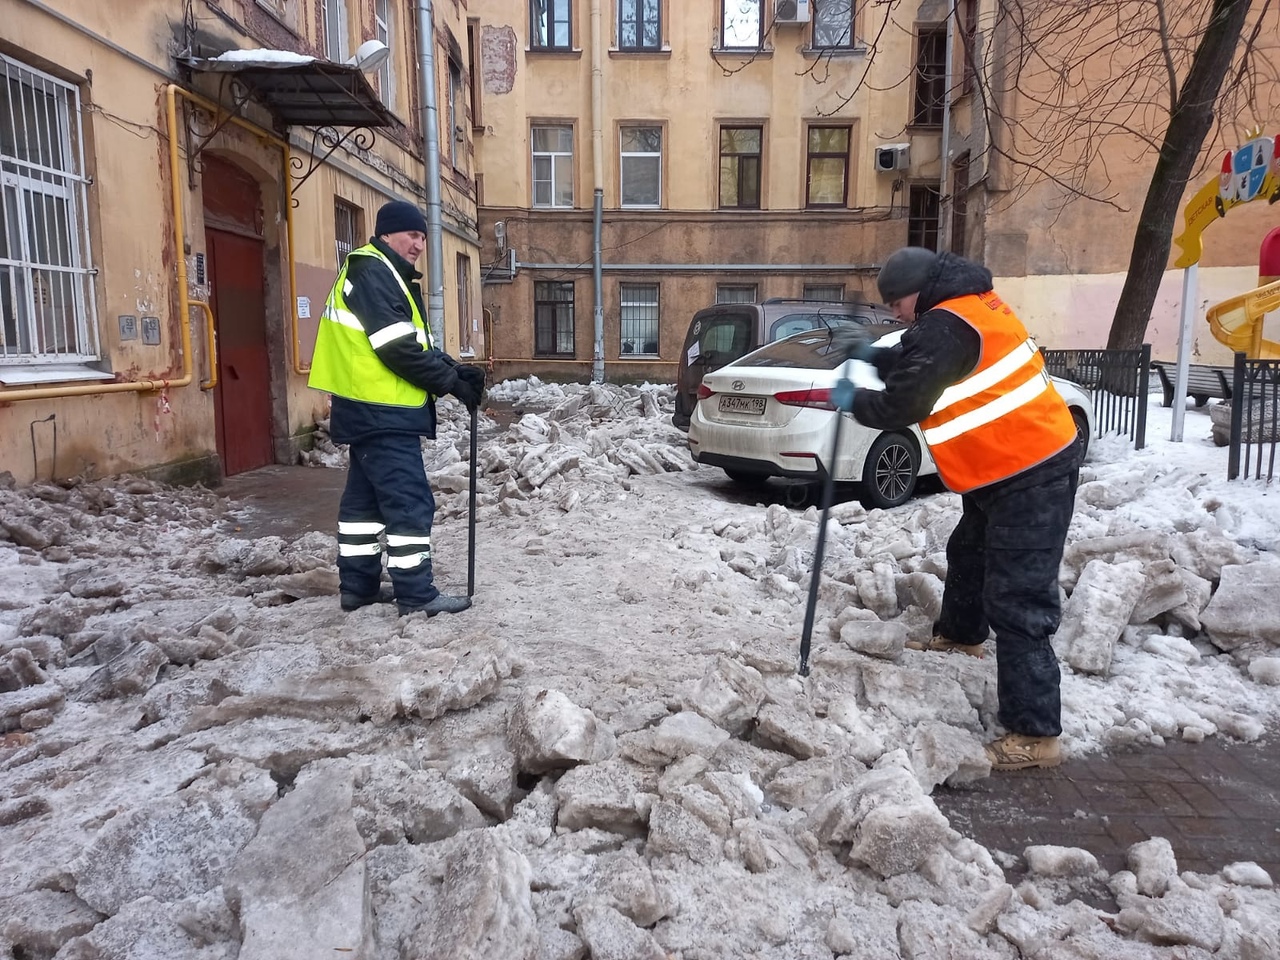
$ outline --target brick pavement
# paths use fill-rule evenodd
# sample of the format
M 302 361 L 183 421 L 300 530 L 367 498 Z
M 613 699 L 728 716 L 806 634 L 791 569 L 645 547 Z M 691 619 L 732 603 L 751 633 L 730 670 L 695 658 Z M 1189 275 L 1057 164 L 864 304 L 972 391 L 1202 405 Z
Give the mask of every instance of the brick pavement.
M 1027 845 L 1050 844 L 1087 848 L 1110 873 L 1127 868 L 1126 851 L 1132 844 L 1160 835 L 1171 842 L 1180 869 L 1210 874 L 1235 861 L 1255 861 L 1280 883 L 1280 739 L 1247 745 L 1216 737 L 1199 744 L 1172 741 L 1163 746 L 1128 747 L 1064 762 L 1059 768 L 1001 774 L 962 788 L 938 788 L 933 798 L 955 828 L 991 849 L 1020 856 Z

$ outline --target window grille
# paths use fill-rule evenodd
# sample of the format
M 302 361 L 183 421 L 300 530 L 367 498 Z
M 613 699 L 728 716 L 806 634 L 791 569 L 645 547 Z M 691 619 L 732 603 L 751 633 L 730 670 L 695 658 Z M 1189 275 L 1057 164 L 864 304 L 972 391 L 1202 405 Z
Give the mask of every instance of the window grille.
M 620 304 L 620 351 L 623 356 L 657 356 L 659 352 L 659 286 L 655 284 L 638 284 L 622 283 L 621 287 Z
M 18 359 L 32 363 L 87 362 L 97 359 L 96 306 L 88 231 L 85 165 L 78 89 L 9 58 L 0 56 L 0 213 L 0 359 Z

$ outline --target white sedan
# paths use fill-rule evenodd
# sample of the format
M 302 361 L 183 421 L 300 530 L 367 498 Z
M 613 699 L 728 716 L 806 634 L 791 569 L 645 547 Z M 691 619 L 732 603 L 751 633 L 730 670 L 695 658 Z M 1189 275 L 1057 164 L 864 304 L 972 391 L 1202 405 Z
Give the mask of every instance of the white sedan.
M 692 454 L 699 463 L 722 468 L 732 481 L 757 484 L 771 476 L 823 482 L 830 463 L 837 412 L 830 395 L 841 375 L 842 357 L 833 353 L 827 332 L 807 331 L 763 347 L 705 376 L 687 433 Z M 861 483 L 863 500 L 869 507 L 893 507 L 906 501 L 913 494 L 918 476 L 936 473 L 936 468 L 916 426 L 899 431 L 881 431 L 863 426 L 845 413 L 833 475 L 834 481 Z M 1093 429 L 1093 412 L 1089 395 L 1076 385 L 1055 377 L 1052 383 L 1067 402 L 1086 448 Z M 855 360 L 853 378 L 857 386 L 882 387 L 871 366 Z M 901 337 L 901 329 L 875 339 L 876 346 L 889 346 Z

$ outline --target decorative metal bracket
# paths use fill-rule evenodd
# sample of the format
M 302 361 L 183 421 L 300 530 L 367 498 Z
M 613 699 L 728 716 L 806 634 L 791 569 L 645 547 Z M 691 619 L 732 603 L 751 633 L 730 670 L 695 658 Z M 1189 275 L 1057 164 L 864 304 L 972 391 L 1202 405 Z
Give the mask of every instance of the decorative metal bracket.
M 319 167 L 323 166 L 333 153 L 349 141 L 361 152 L 369 152 L 376 140 L 376 135 L 368 127 L 349 127 L 341 134 L 332 126 L 312 128 L 312 138 L 307 159 L 295 153 L 290 160 L 291 171 L 290 177 L 293 182 L 290 192 L 293 206 L 298 206 L 296 192 Z M 326 149 L 322 156 L 317 156 L 317 145 L 323 145 Z
M 185 129 L 190 190 L 196 189 L 196 175 L 203 172 L 203 165 L 199 158 L 201 153 L 225 126 L 237 117 L 241 117 L 244 108 L 252 97 L 252 91 L 231 76 L 231 105 L 229 109 L 220 107 L 214 126 L 207 134 L 196 129 L 196 115 L 204 112 L 191 107 L 185 113 Z M 224 75 L 219 85 L 219 94 L 217 100 L 221 104 L 229 77 Z

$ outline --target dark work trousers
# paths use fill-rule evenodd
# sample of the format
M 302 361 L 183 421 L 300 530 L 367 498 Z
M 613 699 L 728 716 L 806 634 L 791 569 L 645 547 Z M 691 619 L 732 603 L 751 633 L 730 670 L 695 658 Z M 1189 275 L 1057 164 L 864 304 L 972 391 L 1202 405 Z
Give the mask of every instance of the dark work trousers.
M 440 593 L 433 584 L 430 537 L 436 504 L 425 473 L 419 436 L 407 434 L 380 434 L 350 444 L 348 477 L 339 507 L 338 566 L 341 591 L 367 598 L 378 593 L 381 579 L 382 549 L 379 537 L 385 535 L 388 570 L 398 604 L 415 605 L 431 601 Z
M 996 642 L 999 721 L 1010 732 L 1034 736 L 1058 736 L 1061 732 L 1060 670 L 1051 642 L 1061 620 L 1059 572 L 1078 482 L 1078 467 L 1052 473 L 1026 486 L 1008 482 L 962 495 L 963 514 L 947 544 L 948 569 L 940 618 L 934 632 L 957 643 L 974 644 L 984 642 L 993 628 Z

